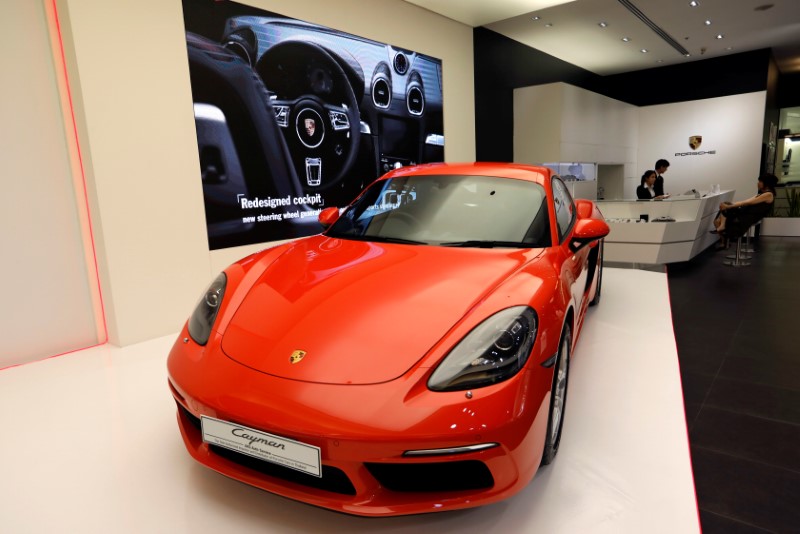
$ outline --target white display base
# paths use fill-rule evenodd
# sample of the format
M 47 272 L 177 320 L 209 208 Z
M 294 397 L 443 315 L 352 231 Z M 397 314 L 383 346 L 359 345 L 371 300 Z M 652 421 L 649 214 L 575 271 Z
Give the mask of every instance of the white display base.
M 185 450 L 175 421 L 175 405 L 167 386 L 165 361 L 174 335 L 119 349 L 108 345 L 0 371 L 0 469 L 4 482 L 0 488 L 0 515 L 4 532 L 156 533 L 390 532 L 394 534 L 515 532 L 578 533 L 692 533 L 700 531 L 693 485 L 676 349 L 670 312 L 666 274 L 606 268 L 601 304 L 591 309 L 573 358 L 561 450 L 552 465 L 541 469 L 528 487 L 510 500 L 481 508 L 439 514 L 392 518 L 368 519 L 338 514 L 274 496 L 222 476 L 194 462 Z
M 767 217 L 762 220 L 760 235 L 771 236 L 800 237 L 800 218 L 776 217 Z

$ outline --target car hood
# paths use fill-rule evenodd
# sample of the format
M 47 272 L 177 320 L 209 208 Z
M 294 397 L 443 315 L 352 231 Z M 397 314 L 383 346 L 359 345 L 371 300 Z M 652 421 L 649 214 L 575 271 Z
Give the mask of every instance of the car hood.
M 266 268 L 241 304 L 223 333 L 222 350 L 233 360 L 264 373 L 300 381 L 335 384 L 370 384 L 388 381 L 400 376 L 423 357 L 470 309 L 502 281 L 539 254 L 542 250 L 496 249 L 474 249 L 373 243 L 315 236 L 292 244 Z

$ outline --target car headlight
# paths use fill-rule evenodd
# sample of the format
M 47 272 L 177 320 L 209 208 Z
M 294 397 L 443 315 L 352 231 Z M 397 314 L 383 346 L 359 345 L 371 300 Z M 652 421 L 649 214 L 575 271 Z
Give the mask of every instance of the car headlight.
M 520 371 L 530 355 L 536 335 L 537 325 L 537 315 L 532 308 L 525 306 L 515 306 L 496 313 L 475 328 L 455 346 L 439 365 L 428 381 L 428 387 L 435 391 L 455 391 L 486 386 L 509 379 Z
M 225 273 L 220 273 L 211 284 L 197 305 L 189 321 L 188 330 L 190 335 L 195 342 L 201 345 L 205 345 L 209 339 L 212 327 L 216 319 L 224 295 L 227 279 Z

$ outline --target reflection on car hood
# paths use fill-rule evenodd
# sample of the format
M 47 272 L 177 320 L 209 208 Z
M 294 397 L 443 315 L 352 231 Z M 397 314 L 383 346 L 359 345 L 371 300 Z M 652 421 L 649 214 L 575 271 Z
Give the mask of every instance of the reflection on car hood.
M 224 333 L 222 348 L 230 358 L 259 371 L 286 378 L 310 382 L 345 384 L 364 384 L 384 382 L 400 376 L 425 355 L 442 336 L 494 287 L 536 255 L 537 251 L 514 249 L 470 249 L 373 243 L 315 236 L 295 243 L 268 267 L 238 309 Z M 292 354 L 303 358 L 292 364 Z

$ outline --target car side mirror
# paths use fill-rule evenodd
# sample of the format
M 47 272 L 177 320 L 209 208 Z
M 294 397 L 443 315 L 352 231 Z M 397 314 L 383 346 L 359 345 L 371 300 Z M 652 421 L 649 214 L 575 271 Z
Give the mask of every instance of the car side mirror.
M 592 242 L 603 238 L 609 234 L 610 229 L 607 223 L 603 220 L 590 218 L 580 219 L 576 222 L 573 234 L 570 240 L 570 249 L 576 252 L 585 246 Z
M 319 213 L 318 220 L 321 225 L 326 229 L 328 228 L 338 220 L 340 213 L 338 207 L 331 207 L 324 209 Z

